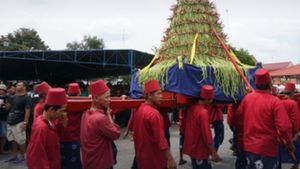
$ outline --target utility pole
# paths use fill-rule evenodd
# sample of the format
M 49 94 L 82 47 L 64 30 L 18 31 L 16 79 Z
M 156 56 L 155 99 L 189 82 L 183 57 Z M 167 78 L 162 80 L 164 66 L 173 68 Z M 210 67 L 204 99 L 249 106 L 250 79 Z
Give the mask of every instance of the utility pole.
M 226 9 L 226 16 L 227 28 L 228 34 L 229 32 L 229 11 L 230 10 Z
M 300 35 L 298 32 L 297 39 L 297 60 L 299 64 L 300 62 Z
M 124 50 L 125 47 L 125 28 L 123 28 L 122 33 L 122 46 Z

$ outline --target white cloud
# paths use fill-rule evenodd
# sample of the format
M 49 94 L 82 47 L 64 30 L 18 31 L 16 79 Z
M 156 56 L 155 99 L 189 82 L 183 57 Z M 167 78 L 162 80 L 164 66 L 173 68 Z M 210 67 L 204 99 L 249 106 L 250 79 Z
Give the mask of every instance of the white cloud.
M 171 5 L 176 3 L 176 0 L 153 0 L 149 1 L 143 0 L 111 0 L 109 1 L 99 0 L 5 0 L 0 0 L 1 7 L 0 14 L 1 27 L 0 28 L 0 35 L 6 34 L 20 27 L 28 27 L 36 29 L 42 38 L 53 49 L 64 49 L 66 43 L 75 40 L 80 41 L 85 34 L 96 35 L 103 38 L 108 48 L 129 48 L 149 52 L 153 46 L 159 47 L 162 36 L 164 31 L 168 26 L 167 18 L 171 15 L 170 9 Z M 299 50 L 300 28 L 300 23 L 299 19 L 300 13 L 298 9 L 300 5 L 300 1 L 292 0 L 245 0 L 241 1 L 233 0 L 215 0 L 216 5 L 221 18 L 225 26 L 224 32 L 228 34 L 230 43 L 235 46 L 247 49 L 261 61 L 266 62 L 286 61 L 288 60 L 300 62 Z

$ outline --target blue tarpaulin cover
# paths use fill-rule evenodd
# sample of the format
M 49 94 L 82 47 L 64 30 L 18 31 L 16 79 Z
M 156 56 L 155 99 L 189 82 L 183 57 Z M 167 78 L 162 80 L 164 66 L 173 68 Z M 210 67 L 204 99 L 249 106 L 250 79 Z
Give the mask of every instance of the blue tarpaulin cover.
M 208 74 L 207 78 L 203 80 L 201 68 L 194 65 L 183 63 L 183 68 L 179 68 L 177 64 L 175 64 L 168 69 L 166 79 L 165 86 L 162 87 L 166 90 L 173 92 L 187 95 L 197 97 L 199 96 L 200 89 L 203 85 L 208 84 L 213 85 L 215 89 L 215 100 L 227 102 L 231 102 L 236 100 L 240 100 L 244 97 L 244 93 L 240 92 L 233 98 L 230 96 L 226 96 L 222 90 L 221 86 L 217 85 L 216 80 L 213 69 L 207 65 L 207 74 Z M 131 83 L 130 89 L 131 97 L 136 98 L 140 98 L 142 95 L 142 89 L 138 81 L 138 70 L 132 74 Z M 254 87 L 255 81 L 254 75 L 256 70 L 262 66 L 259 64 L 254 68 L 249 69 L 249 74 L 251 78 L 248 79 L 252 87 Z

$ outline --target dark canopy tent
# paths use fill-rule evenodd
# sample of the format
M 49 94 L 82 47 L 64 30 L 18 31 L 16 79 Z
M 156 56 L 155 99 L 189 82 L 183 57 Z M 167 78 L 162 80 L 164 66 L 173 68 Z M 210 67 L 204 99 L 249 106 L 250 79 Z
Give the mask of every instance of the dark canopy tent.
M 153 57 L 153 55 L 134 50 L 76 50 L 72 51 L 0 51 L 0 80 L 44 80 L 57 83 L 64 83 L 81 79 L 90 79 L 107 76 L 128 75 L 136 68 L 141 68 L 148 64 Z

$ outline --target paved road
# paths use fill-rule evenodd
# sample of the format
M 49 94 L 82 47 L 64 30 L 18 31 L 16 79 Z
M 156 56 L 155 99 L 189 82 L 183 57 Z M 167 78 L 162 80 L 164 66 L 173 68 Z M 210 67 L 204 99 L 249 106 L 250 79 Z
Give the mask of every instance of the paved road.
M 116 169 L 130 169 L 130 168 L 134 155 L 133 141 L 132 143 L 129 138 L 120 138 L 120 139 L 116 141 L 117 146 L 119 151 L 118 154 L 118 164 L 113 168 Z M 234 169 L 234 165 L 235 157 L 231 155 L 232 153 L 229 149 L 230 145 L 228 141 L 232 134 L 228 127 L 229 126 L 225 126 L 225 138 L 224 142 L 220 148 L 219 153 L 223 160 L 222 162 L 217 163 L 213 163 L 213 169 Z M 172 150 L 171 148 L 172 153 L 178 162 L 179 156 L 178 142 L 179 140 L 178 127 L 175 123 L 171 129 L 171 144 Z M 20 164 L 16 165 L 16 164 L 5 163 L 4 160 L 8 158 L 8 155 L 0 155 L 0 169 L 25 169 L 27 168 L 25 164 Z M 191 163 L 189 162 L 187 164 L 180 166 L 178 166 L 178 169 L 191 169 Z M 286 165 L 282 168 L 284 169 L 288 169 L 291 167 L 287 165 Z M 183 157 L 189 161 L 189 160 L 189 159 L 187 156 Z

